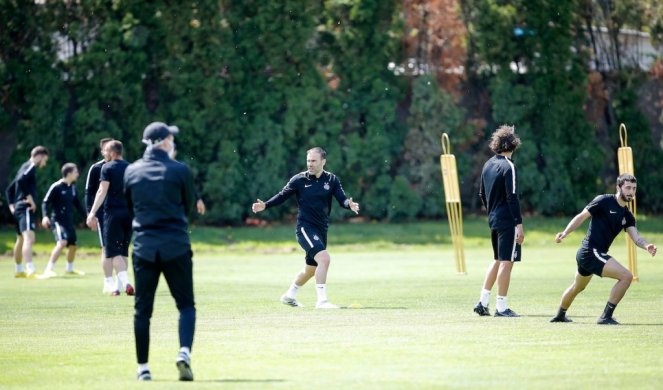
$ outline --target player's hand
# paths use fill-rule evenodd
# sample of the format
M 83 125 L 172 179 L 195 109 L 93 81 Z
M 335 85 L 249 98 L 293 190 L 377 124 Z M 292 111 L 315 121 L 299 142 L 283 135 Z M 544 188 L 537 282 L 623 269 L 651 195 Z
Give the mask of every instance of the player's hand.
M 264 202 L 259 199 L 257 199 L 257 202 L 252 204 L 252 211 L 255 213 L 261 212 L 265 210 L 266 206 Z
M 525 237 L 522 224 L 518 224 L 520 225 L 517 225 L 516 242 L 522 245 L 524 241 Z
M 47 217 L 43 217 L 42 221 L 42 225 L 45 229 L 49 229 L 50 227 L 50 219 Z
M 205 203 L 204 203 L 202 199 L 199 199 L 196 204 L 197 210 L 197 212 L 201 215 L 205 215 L 206 209 Z
M 13 215 L 15 214 L 15 206 L 13 204 L 9 204 L 10 213 Z
M 97 229 L 97 220 L 94 214 L 89 214 L 86 220 L 86 223 L 89 228 L 94 231 L 98 230 Z
M 35 212 L 36 210 L 36 205 L 33 200 L 29 199 L 28 201 L 29 207 L 32 212 Z
M 657 251 L 657 247 L 653 244 L 648 244 L 645 249 L 650 253 L 652 257 L 656 255 Z
M 350 209 L 358 215 L 360 210 L 360 205 L 357 203 L 353 202 L 352 198 L 350 196 L 349 200 L 348 205 Z
M 555 238 L 555 242 L 557 243 L 561 243 L 562 241 L 567 235 L 565 232 L 558 232 Z

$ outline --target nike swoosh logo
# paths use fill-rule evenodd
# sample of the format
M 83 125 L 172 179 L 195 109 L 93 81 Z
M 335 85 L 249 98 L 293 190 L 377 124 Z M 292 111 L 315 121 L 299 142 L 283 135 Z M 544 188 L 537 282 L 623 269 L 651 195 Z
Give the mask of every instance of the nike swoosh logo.
M 617 214 L 617 212 L 611 211 L 610 210 L 610 214 Z
M 311 187 L 313 185 L 305 185 L 305 188 Z

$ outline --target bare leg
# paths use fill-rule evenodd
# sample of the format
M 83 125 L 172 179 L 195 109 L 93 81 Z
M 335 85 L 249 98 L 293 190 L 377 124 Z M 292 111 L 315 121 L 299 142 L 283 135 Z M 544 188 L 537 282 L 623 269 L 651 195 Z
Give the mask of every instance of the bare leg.
M 500 261 L 496 260 L 490 264 L 487 270 L 484 281 L 483 288 L 490 291 L 493 287 L 497 279 L 498 272 L 499 268 Z
M 314 259 L 318 264 L 315 271 L 315 278 L 317 284 L 326 284 L 326 280 L 328 271 L 330 264 L 330 256 L 326 250 L 325 250 L 318 253 L 314 258 Z
M 122 256 L 117 256 L 110 259 L 112 263 L 113 268 L 115 269 L 116 273 L 121 273 L 119 272 L 127 271 L 127 264 L 125 260 Z
M 102 268 L 105 278 L 112 278 L 113 274 L 113 264 L 112 259 L 108 258 L 105 257 L 105 251 L 103 247 L 102 249 L 101 256 L 101 260 Z
M 61 240 L 56 243 L 56 244 L 51 253 L 49 260 L 49 266 L 47 266 L 47 269 L 51 269 L 48 267 L 53 267 L 57 261 L 62 252 L 67 245 L 67 241 L 65 240 Z
M 22 256 L 26 264 L 32 264 L 33 261 L 32 256 L 32 251 L 33 245 L 35 241 L 35 233 L 32 231 L 26 231 L 22 233 L 23 238 L 22 249 Z
M 294 283 L 298 286 L 300 287 L 307 283 L 315 274 L 316 268 L 318 267 L 307 265 L 297 274 L 297 275 Z
M 70 263 L 74 261 L 77 249 L 78 248 L 74 245 L 70 245 L 69 247 L 68 245 L 67 261 Z
M 498 295 L 505 297 L 507 296 L 510 283 L 511 272 L 513 267 L 513 262 L 509 261 L 499 261 L 499 268 L 497 277 L 498 289 Z
M 14 259 L 16 265 L 22 264 L 23 259 L 22 255 L 23 239 L 22 235 L 17 235 L 16 240 L 13 251 L 13 255 Z
M 571 305 L 578 294 L 583 291 L 592 279 L 592 275 L 587 276 L 583 276 L 577 273 L 576 274 L 575 279 L 572 285 L 566 289 L 561 298 L 560 306 L 563 310 L 567 310 Z
M 616 306 L 621 300 L 630 286 L 634 276 L 627 269 L 617 262 L 614 258 L 610 258 L 604 267 L 602 274 L 603 277 L 613 278 L 618 280 L 611 290 L 609 302 Z

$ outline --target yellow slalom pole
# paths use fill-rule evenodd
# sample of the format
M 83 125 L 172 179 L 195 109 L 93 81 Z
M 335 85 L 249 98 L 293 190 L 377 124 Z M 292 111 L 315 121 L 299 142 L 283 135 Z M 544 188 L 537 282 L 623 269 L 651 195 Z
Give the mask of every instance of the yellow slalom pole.
M 635 175 L 634 171 L 633 156 L 632 149 L 628 146 L 627 139 L 627 130 L 625 124 L 623 123 L 619 126 L 620 146 L 617 152 L 618 157 L 619 173 L 620 175 L 627 174 Z M 637 265 L 637 249 L 635 244 L 627 234 L 626 236 L 628 267 L 632 274 L 635 281 L 639 280 Z M 637 209 L 636 206 L 636 197 L 628 204 L 628 207 L 635 218 Z
M 441 138 L 442 146 L 442 153 L 440 160 L 445 196 L 446 208 L 450 226 L 451 237 L 454 250 L 456 269 L 459 274 L 467 274 L 466 270 L 463 241 L 463 233 L 462 210 L 457 169 L 455 156 L 451 154 L 450 142 L 447 134 L 443 133 Z

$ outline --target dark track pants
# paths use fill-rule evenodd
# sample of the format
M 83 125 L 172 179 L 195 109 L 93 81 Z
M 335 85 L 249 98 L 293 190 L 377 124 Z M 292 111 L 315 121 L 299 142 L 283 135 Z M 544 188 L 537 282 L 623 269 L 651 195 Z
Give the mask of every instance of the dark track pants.
M 180 346 L 192 348 L 195 328 L 196 311 L 194 300 L 192 269 L 192 253 L 181 257 L 163 262 L 158 255 L 155 261 L 147 260 L 134 255 L 133 260 L 135 283 L 135 304 L 134 325 L 137 359 L 139 364 L 148 363 L 150 336 L 150 321 L 153 311 L 154 299 L 160 276 L 163 273 L 180 314 L 179 321 L 179 332 Z

